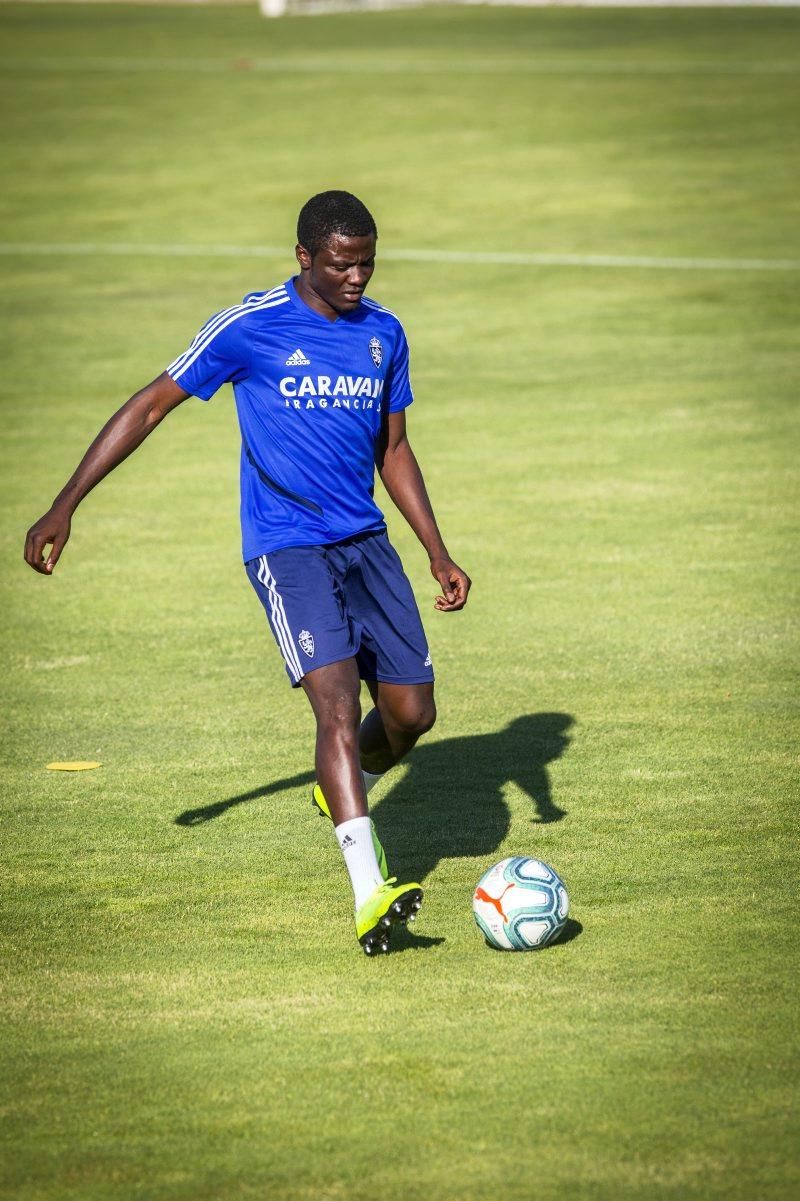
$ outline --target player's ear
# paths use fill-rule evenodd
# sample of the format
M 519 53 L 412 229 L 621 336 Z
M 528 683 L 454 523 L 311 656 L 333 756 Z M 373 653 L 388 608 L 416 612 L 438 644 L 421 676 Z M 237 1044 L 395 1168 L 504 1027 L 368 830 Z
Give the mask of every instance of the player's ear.
M 298 243 L 295 248 L 295 252 L 296 258 L 302 270 L 308 270 L 311 268 L 312 258 L 311 254 L 302 245 Z

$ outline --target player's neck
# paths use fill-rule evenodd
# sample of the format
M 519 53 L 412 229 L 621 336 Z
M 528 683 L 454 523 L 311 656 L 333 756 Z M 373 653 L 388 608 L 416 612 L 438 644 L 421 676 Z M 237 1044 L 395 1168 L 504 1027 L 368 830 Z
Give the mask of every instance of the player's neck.
M 295 280 L 295 291 L 302 301 L 311 309 L 325 318 L 332 323 L 339 319 L 341 315 L 310 286 L 302 272 Z

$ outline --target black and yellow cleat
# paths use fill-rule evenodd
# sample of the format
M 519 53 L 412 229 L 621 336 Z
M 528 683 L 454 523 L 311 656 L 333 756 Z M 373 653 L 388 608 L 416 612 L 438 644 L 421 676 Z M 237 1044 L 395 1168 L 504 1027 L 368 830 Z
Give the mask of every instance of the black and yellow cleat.
M 414 921 L 422 903 L 423 891 L 417 882 L 396 886 L 396 878 L 391 878 L 377 888 L 356 912 L 356 929 L 358 940 L 367 956 L 388 952 L 390 948 L 389 939 L 392 927 L 396 925 Z

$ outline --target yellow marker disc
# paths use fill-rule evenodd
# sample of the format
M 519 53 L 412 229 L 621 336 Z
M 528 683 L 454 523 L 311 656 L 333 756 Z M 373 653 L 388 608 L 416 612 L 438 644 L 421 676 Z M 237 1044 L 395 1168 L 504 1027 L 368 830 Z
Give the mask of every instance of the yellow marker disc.
M 47 770 L 60 771 L 81 771 L 94 769 L 103 765 L 95 761 L 68 761 L 66 762 L 52 762 L 47 765 Z

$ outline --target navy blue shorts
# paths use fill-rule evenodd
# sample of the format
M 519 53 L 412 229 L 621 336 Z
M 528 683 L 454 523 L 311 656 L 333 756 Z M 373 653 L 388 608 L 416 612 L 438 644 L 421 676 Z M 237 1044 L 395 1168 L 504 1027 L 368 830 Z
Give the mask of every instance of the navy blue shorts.
M 403 684 L 430 683 L 434 678 L 427 642 L 413 593 L 399 558 L 384 531 L 360 534 L 337 544 L 285 548 L 246 562 L 246 571 L 264 607 L 293 687 L 299 685 L 304 675 L 318 667 L 355 657 L 362 679 Z

